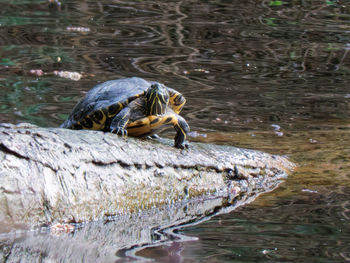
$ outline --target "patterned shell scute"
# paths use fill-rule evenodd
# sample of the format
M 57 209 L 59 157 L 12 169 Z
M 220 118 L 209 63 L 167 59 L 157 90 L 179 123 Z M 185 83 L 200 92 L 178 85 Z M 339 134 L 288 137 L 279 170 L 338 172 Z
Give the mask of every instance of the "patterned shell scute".
M 65 127 L 73 125 L 83 119 L 88 115 L 102 108 L 107 107 L 113 104 L 124 101 L 129 98 L 138 94 L 146 90 L 150 87 L 152 83 L 145 80 L 137 77 L 127 78 L 115 80 L 111 80 L 97 85 L 87 93 L 85 97 L 80 101 L 78 103 L 74 108 L 68 119 L 62 126 Z

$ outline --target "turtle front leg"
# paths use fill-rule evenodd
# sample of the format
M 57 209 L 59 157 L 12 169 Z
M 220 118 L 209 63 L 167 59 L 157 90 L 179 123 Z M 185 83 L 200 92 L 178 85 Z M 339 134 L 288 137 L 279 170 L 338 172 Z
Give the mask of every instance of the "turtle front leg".
M 179 148 L 183 149 L 188 147 L 185 143 L 187 133 L 190 131 L 190 128 L 188 124 L 184 118 L 179 115 L 175 116 L 177 117 L 174 124 L 174 127 L 176 131 L 175 140 L 175 145 L 173 145 L 177 148 Z
M 175 128 L 176 132 L 175 139 L 175 147 L 183 149 L 186 148 L 185 142 L 186 136 L 190 129 L 189 126 L 183 117 L 172 112 L 168 114 L 162 115 L 152 115 L 142 118 L 136 120 L 128 124 L 127 128 L 130 136 L 139 137 L 146 137 L 151 135 L 166 128 L 171 125 Z
M 172 114 L 168 114 L 161 116 L 150 116 L 150 122 L 151 130 L 155 130 L 160 129 L 164 126 L 170 125 L 174 125 L 173 126 L 176 132 L 175 138 L 175 142 L 174 146 L 177 148 L 183 149 L 188 147 L 188 146 L 185 142 L 187 133 L 191 130 L 185 119 L 179 115 L 174 113 L 170 113 Z
M 127 136 L 127 131 L 126 127 L 129 121 L 130 117 L 130 109 L 127 107 L 126 107 L 117 114 L 113 119 L 110 126 L 110 132 L 118 134 L 123 136 Z
M 179 115 L 174 113 L 169 113 L 171 114 L 166 114 L 162 116 L 150 116 L 148 117 L 150 121 L 150 129 L 153 130 L 161 129 L 163 126 L 172 125 L 173 125 L 174 128 L 176 132 L 175 138 L 175 142 L 174 146 L 177 148 L 183 149 L 188 147 L 188 146 L 185 142 L 187 133 L 191 130 L 188 124 L 184 118 Z

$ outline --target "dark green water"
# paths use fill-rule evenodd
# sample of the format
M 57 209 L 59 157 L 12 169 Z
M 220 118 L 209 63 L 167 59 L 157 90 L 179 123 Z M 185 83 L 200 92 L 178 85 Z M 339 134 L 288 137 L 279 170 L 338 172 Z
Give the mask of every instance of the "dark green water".
M 121 77 L 137 76 L 161 82 L 184 93 L 187 103 L 182 114 L 188 121 L 193 131 L 200 135 L 189 140 L 218 143 L 263 150 L 268 152 L 288 155 L 299 167 L 276 191 L 264 195 L 254 202 L 231 213 L 215 217 L 208 221 L 179 230 L 181 234 L 198 238 L 192 241 L 176 242 L 139 251 L 137 255 L 155 259 L 160 262 L 343 262 L 350 261 L 350 89 L 350 1 L 223 1 L 24 1 L 1 1 L 0 22 L 0 122 L 29 122 L 42 126 L 58 126 L 85 92 L 97 83 Z M 78 72 L 82 77 L 77 81 L 55 75 L 54 71 Z

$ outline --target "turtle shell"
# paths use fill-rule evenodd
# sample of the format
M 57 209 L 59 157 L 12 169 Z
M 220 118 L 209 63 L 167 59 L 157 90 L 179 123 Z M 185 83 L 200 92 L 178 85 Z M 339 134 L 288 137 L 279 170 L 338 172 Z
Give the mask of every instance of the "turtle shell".
M 152 83 L 141 78 L 135 77 L 130 78 L 126 78 L 108 81 L 97 85 L 88 92 L 83 99 L 76 104 L 68 118 L 60 127 L 74 129 L 103 129 L 105 122 L 115 115 L 132 101 L 137 98 L 143 95 L 148 88 L 152 85 Z

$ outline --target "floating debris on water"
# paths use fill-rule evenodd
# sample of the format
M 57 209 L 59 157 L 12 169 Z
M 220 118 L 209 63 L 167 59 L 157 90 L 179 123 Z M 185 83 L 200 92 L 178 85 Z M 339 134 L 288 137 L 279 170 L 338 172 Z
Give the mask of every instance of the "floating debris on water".
M 192 131 L 187 134 L 188 136 L 196 138 L 196 137 L 200 137 L 207 138 L 207 134 L 205 133 L 200 133 L 196 131 Z
M 33 69 L 29 71 L 31 75 L 32 74 L 37 76 L 41 76 L 45 74 L 43 70 L 39 69 Z
M 271 124 L 271 127 L 273 127 L 275 131 L 279 131 L 281 127 L 279 125 L 275 124 Z
M 274 129 L 274 133 L 278 136 L 280 137 L 284 135 L 284 133 L 280 130 L 281 128 L 279 125 L 275 124 L 271 124 L 271 127 L 275 128 Z
M 65 28 L 67 29 L 66 30 L 70 31 L 81 32 L 89 32 L 90 30 L 90 28 L 77 26 L 69 26 Z
M 302 189 L 302 192 L 313 193 L 318 193 L 318 191 L 309 189 Z
M 199 68 L 200 69 L 194 69 L 194 71 L 199 72 L 203 72 L 207 74 L 211 72 L 210 71 Z
M 54 71 L 53 73 L 58 76 L 61 77 L 71 79 L 76 81 L 80 80 L 82 76 L 81 74 L 77 72 L 61 71 Z
M 211 73 L 209 72 L 211 71 L 207 70 L 204 69 L 199 68 L 197 69 L 192 70 L 195 72 L 201 72 L 207 74 Z M 185 71 L 184 69 L 183 74 L 187 75 L 191 73 L 190 71 L 186 70 Z
M 77 72 L 61 71 L 53 71 L 52 73 L 50 72 L 45 72 L 41 69 L 32 69 L 28 72 L 31 74 L 40 77 L 46 75 L 54 74 L 55 75 L 60 77 L 69 79 L 77 81 L 81 79 L 83 75 L 82 74 Z M 57 62 L 60 62 L 62 58 L 58 57 L 57 57 Z M 91 76 L 93 76 L 92 74 Z

